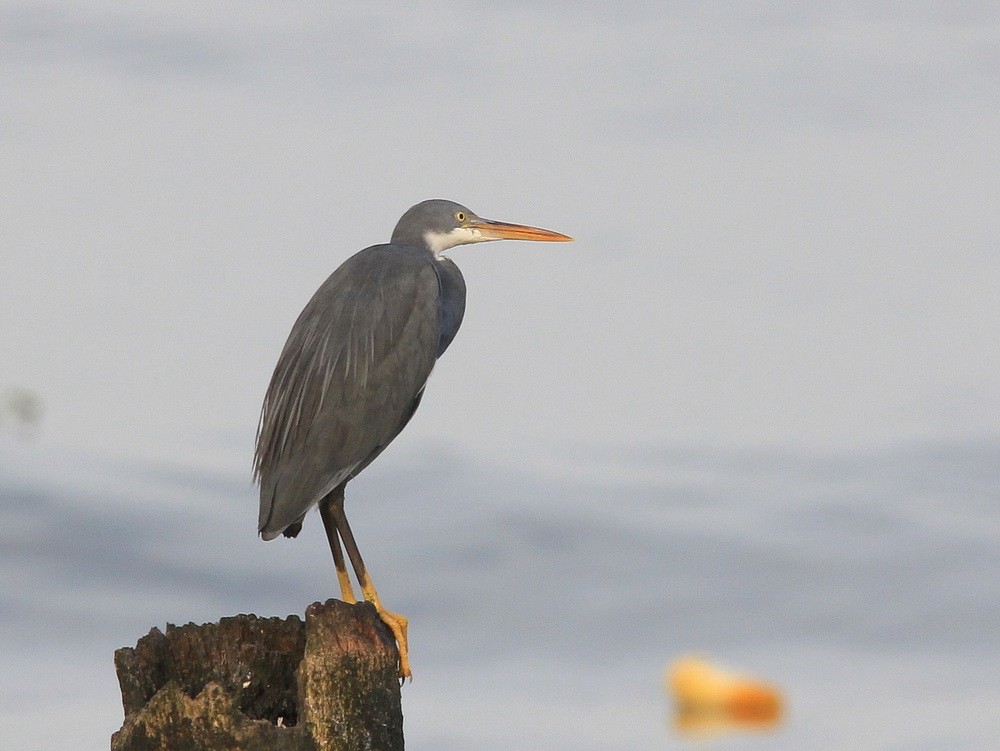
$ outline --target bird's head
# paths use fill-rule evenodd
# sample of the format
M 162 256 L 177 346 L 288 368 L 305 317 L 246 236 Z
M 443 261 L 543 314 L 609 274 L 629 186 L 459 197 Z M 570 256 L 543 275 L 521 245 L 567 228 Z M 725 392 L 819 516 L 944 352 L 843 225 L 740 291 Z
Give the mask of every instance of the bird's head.
M 572 241 L 571 237 L 546 229 L 485 219 L 458 203 L 441 199 L 434 199 L 421 202 L 412 207 L 401 217 L 394 230 L 391 239 L 392 243 L 429 248 L 436 256 L 450 248 L 458 245 L 506 239 L 530 240 L 548 242 L 561 242 Z

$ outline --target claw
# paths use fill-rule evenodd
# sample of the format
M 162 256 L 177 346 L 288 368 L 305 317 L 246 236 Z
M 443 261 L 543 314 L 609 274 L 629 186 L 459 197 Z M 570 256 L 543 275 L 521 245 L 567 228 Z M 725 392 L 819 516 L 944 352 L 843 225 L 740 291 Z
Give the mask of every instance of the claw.
M 408 619 L 401 615 L 384 609 L 379 602 L 375 601 L 374 604 L 381 619 L 391 630 L 396 640 L 399 654 L 399 677 L 402 684 L 407 679 L 413 680 L 408 658 L 408 644 L 407 637 Z

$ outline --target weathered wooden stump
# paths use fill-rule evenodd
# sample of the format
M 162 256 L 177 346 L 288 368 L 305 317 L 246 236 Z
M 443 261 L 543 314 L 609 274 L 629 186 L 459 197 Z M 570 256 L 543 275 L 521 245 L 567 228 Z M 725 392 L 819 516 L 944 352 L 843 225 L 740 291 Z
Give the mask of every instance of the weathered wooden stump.
M 357 750 L 392 751 L 403 750 L 402 720 L 397 649 L 392 634 L 369 603 L 349 605 L 336 599 L 310 605 L 303 622 L 297 615 L 284 619 L 241 615 L 202 625 L 167 626 L 166 634 L 154 628 L 132 648 L 121 648 L 115 652 L 115 663 L 121 688 L 125 718 L 122 728 L 111 737 L 111 751 L 214 751 L 221 749 L 247 751 L 351 751 Z

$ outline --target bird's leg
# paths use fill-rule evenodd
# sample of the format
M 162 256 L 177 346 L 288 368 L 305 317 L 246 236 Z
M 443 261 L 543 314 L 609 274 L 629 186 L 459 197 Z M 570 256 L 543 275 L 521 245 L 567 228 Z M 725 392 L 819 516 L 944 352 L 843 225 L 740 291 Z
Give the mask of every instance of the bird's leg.
M 333 497 L 324 500 L 320 505 L 320 512 L 334 561 L 343 601 L 350 604 L 357 602 L 346 567 L 345 561 L 338 534 L 336 522 L 332 508 L 335 503 Z M 339 496 L 341 506 L 343 502 L 343 490 L 341 487 Z
M 343 506 L 343 494 L 330 500 L 331 511 L 338 531 L 353 565 L 365 599 L 375 607 L 381 619 L 391 630 L 396 640 L 399 653 L 399 674 L 401 679 L 412 678 L 408 657 L 407 627 L 409 622 L 404 616 L 387 610 L 382 605 L 361 556 L 346 517 Z

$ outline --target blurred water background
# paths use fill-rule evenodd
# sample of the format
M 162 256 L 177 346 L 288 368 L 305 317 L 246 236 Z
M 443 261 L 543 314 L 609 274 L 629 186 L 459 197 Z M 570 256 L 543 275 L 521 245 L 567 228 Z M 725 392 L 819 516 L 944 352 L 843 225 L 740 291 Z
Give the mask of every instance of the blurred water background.
M 1000 731 L 998 664 L 1000 545 L 996 443 L 915 446 L 856 454 L 817 454 L 792 451 L 724 452 L 658 445 L 582 445 L 552 453 L 550 472 L 526 472 L 468 457 L 455 448 L 403 451 L 353 484 L 349 508 L 386 603 L 410 616 L 415 681 L 404 688 L 405 731 L 409 749 L 644 749 L 671 748 L 984 749 Z M 250 526 L 254 499 L 245 474 L 167 465 L 127 466 L 83 452 L 41 456 L 34 447 L 4 445 L 0 492 L 3 501 L 2 594 L 5 619 L 0 689 L 10 748 L 102 748 L 122 718 L 111 652 L 164 622 L 208 621 L 240 612 L 285 616 L 334 594 L 335 584 L 318 516 L 296 542 L 254 543 Z M 779 684 L 789 699 L 784 721 L 774 732 L 694 742 L 672 728 L 671 707 L 662 689 L 662 673 L 669 660 L 692 650 L 755 672 Z

